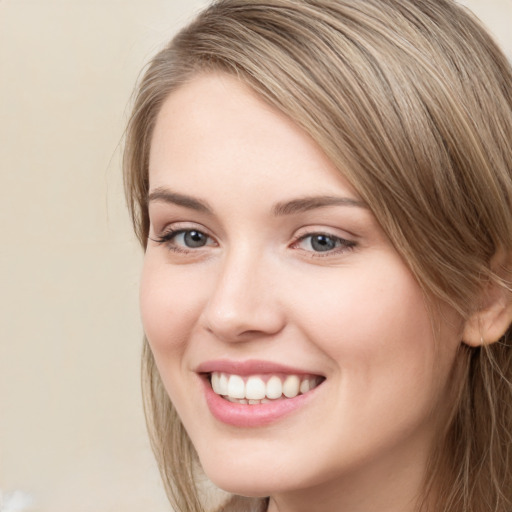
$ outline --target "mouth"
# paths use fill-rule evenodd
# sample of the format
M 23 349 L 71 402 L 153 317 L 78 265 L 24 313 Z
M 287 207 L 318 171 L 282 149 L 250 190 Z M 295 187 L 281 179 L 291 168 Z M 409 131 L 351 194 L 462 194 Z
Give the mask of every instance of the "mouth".
M 246 375 L 240 375 L 214 371 L 205 375 L 214 393 L 226 401 L 243 405 L 257 405 L 268 404 L 279 401 L 289 400 L 308 393 L 320 385 L 326 379 L 318 375 L 309 375 L 285 374 L 281 373 Z
M 214 418 L 224 424 L 240 428 L 257 428 L 272 424 L 292 415 L 314 403 L 318 403 L 319 392 L 327 378 L 317 373 L 271 361 L 257 360 L 234 361 L 217 359 L 203 362 L 195 370 L 203 383 L 205 394 L 206 404 Z M 303 416 L 299 416 L 299 421 L 303 421 Z

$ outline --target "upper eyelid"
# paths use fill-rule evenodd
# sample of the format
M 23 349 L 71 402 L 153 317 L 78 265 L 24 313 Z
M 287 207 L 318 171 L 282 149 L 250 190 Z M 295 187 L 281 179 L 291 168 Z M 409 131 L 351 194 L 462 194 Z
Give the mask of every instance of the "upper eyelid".
M 215 238 L 211 231 L 203 225 L 199 223 L 191 221 L 176 221 L 164 224 L 160 229 L 156 229 L 154 223 L 150 223 L 150 233 L 152 230 L 154 234 L 158 233 L 160 236 L 170 232 L 187 231 L 192 231 L 194 230 L 199 231 L 213 238 Z
M 294 245 L 302 240 L 315 235 L 322 235 L 346 242 L 354 245 L 358 245 L 357 236 L 339 228 L 332 227 L 310 226 L 303 226 L 295 231 L 291 238 L 290 245 Z M 150 238 L 154 240 L 154 237 L 161 239 L 170 234 L 174 236 L 187 231 L 199 231 L 219 244 L 217 237 L 204 225 L 193 221 L 175 221 L 163 226 L 161 229 L 155 230 L 153 224 L 151 224 L 150 234 Z M 342 233 L 336 233 L 336 231 L 342 231 Z M 153 236 L 151 236 L 151 231 L 153 231 Z
M 319 230 L 309 232 L 297 237 L 290 245 L 291 248 L 304 252 L 311 258 L 316 258 L 335 257 L 357 248 L 359 243 L 351 238 L 335 235 L 331 233 Z M 322 235 L 331 238 L 337 242 L 341 242 L 340 244 L 331 249 L 324 251 L 317 251 L 310 249 L 306 249 L 299 247 L 299 244 L 308 238 L 316 236 L 314 235 Z
M 173 237 L 187 232 L 191 232 L 195 231 L 200 233 L 213 240 L 216 238 L 205 230 L 192 227 L 186 227 L 182 228 L 178 227 L 176 228 L 172 228 L 164 229 L 159 237 L 161 238 L 169 236 L 169 237 Z
M 296 237 L 292 244 L 295 244 L 310 237 L 318 236 L 319 235 L 324 236 L 350 244 L 356 245 L 357 243 L 356 241 L 350 238 L 345 237 L 322 231 L 316 231 L 308 233 Z
M 148 238 L 155 243 L 169 251 L 177 254 L 177 255 L 181 254 L 184 256 L 188 255 L 190 256 L 194 254 L 197 256 L 202 254 L 202 249 L 209 248 L 213 246 L 218 246 L 217 241 L 210 235 L 202 230 L 191 228 L 169 228 L 163 230 L 163 232 L 158 236 L 154 238 L 150 236 Z M 189 231 L 194 231 L 201 232 L 208 239 L 214 243 L 207 243 L 198 247 L 190 247 L 183 243 L 177 243 L 175 238 Z
M 294 239 L 297 240 L 310 236 L 317 235 L 323 235 L 339 239 L 356 243 L 359 239 L 359 236 L 344 229 L 339 228 L 335 227 L 325 226 L 324 227 L 320 226 L 306 226 L 295 231 Z
M 175 237 L 187 231 L 197 231 L 203 234 L 210 239 L 217 243 L 216 238 L 203 226 L 193 222 L 187 221 L 177 221 L 165 224 L 160 229 L 156 229 L 153 223 L 150 224 L 150 228 L 148 236 L 148 239 L 160 245 L 167 245 L 172 244 Z

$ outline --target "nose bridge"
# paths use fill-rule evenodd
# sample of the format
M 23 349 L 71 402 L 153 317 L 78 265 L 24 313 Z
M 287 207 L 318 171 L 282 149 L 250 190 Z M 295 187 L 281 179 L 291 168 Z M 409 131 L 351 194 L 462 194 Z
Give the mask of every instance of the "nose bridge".
M 274 334 L 282 328 L 283 320 L 276 301 L 275 288 L 272 284 L 273 274 L 270 263 L 265 256 L 247 245 L 237 247 L 226 253 L 222 261 L 221 268 L 213 290 L 205 310 L 206 327 L 218 337 L 226 341 L 236 341 L 266 334 Z

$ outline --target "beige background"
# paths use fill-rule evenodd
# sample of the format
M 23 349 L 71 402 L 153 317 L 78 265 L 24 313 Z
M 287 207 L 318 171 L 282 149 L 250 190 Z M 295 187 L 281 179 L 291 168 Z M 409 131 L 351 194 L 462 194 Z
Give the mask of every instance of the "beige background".
M 2 237 L 0 253 L 0 488 L 4 497 L 3 512 L 29 510 L 14 503 L 23 501 L 20 493 L 12 500 L 12 493 L 19 489 L 34 499 L 30 510 L 45 512 L 162 512 L 168 509 L 147 443 L 139 393 L 139 360 L 141 332 L 137 303 L 138 278 L 141 255 L 132 235 L 122 196 L 119 146 L 133 84 L 143 64 L 205 0 L 0 0 L 0 226 Z M 466 0 L 490 27 L 512 56 L 512 0 Z

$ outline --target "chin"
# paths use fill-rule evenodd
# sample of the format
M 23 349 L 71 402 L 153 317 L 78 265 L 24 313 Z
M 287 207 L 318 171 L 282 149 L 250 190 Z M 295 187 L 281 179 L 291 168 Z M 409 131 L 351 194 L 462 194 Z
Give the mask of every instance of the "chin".
M 235 494 L 248 497 L 266 497 L 278 490 L 282 487 L 286 487 L 286 482 L 282 482 L 282 475 L 277 481 L 275 472 L 270 469 L 268 463 L 264 466 L 255 462 L 253 458 L 249 457 L 242 457 L 242 459 L 224 456 L 220 459 L 213 460 L 207 457 L 201 463 L 204 472 L 210 481 L 219 488 L 229 493 Z
M 211 474 L 206 473 L 211 482 L 220 489 L 229 493 L 252 498 L 260 498 L 267 497 L 276 491 L 273 485 L 268 481 L 268 478 L 256 478 L 254 472 L 249 472 L 243 475 L 237 474 L 239 475 L 222 474 L 218 471 L 216 471 Z
M 215 486 L 229 493 L 248 497 L 261 498 L 296 489 L 309 487 L 312 483 L 312 475 L 303 472 L 300 464 L 296 461 L 290 461 L 290 464 L 269 456 L 263 462 L 252 457 L 235 458 L 231 457 L 224 457 L 219 460 L 207 460 L 201 461 L 204 473 Z

